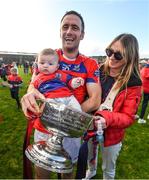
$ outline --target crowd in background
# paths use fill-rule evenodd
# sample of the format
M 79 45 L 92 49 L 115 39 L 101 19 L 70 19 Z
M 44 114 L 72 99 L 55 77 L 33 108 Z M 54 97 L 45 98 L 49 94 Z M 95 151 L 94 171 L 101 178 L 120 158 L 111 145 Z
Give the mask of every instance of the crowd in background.
M 26 61 L 23 63 L 19 63 L 14 61 L 10 64 L 6 64 L 3 62 L 0 63 L 0 76 L 3 81 L 7 81 L 7 76 L 10 75 L 10 70 L 13 66 L 14 67 L 17 69 L 18 72 L 18 68 L 22 68 L 23 66 L 23 70 L 24 74 L 32 74 L 32 68 L 33 62 Z

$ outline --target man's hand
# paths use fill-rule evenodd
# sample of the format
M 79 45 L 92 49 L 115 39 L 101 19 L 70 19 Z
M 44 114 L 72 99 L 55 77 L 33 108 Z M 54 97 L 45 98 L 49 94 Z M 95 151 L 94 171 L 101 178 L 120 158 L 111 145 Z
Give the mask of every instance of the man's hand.
M 24 111 L 25 116 L 30 118 L 30 116 L 28 112 L 28 110 L 37 115 L 39 115 L 41 113 L 41 109 L 42 109 L 44 108 L 39 108 L 38 103 L 37 105 L 36 99 L 40 99 L 41 101 L 43 100 L 44 102 L 45 98 L 39 91 L 34 88 L 32 88 L 32 90 L 28 93 L 23 96 L 21 100 L 22 107 L 23 113 Z

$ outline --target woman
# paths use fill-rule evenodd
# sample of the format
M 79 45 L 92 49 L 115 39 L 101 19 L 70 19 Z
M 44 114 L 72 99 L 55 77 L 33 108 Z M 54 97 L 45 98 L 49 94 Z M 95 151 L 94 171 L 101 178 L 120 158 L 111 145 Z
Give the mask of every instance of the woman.
M 136 38 L 131 34 L 121 34 L 115 38 L 110 44 L 107 48 L 106 51 L 107 58 L 104 64 L 100 68 L 100 78 L 102 89 L 102 103 L 104 102 L 109 93 L 114 85 L 114 89 L 115 97 L 112 102 L 113 102 L 111 107 L 107 108 L 107 106 L 100 106 L 100 110 L 98 110 L 94 115 L 101 117 L 101 123 L 106 127 L 104 130 L 104 143 L 100 146 L 102 146 L 102 163 L 103 179 L 114 179 L 115 175 L 116 163 L 117 158 L 121 149 L 122 141 L 124 137 L 125 129 L 132 125 L 135 121 L 134 117 L 136 113 L 140 102 L 141 96 L 141 85 L 142 83 L 140 78 L 139 69 L 139 51 L 138 42 Z M 96 163 L 94 158 L 88 156 L 88 162 L 89 168 L 86 174 L 86 179 L 90 179 L 91 177 L 95 176 L 96 172 Z M 95 154 L 95 143 L 88 143 L 92 146 L 89 146 L 89 153 L 93 152 L 93 150 Z

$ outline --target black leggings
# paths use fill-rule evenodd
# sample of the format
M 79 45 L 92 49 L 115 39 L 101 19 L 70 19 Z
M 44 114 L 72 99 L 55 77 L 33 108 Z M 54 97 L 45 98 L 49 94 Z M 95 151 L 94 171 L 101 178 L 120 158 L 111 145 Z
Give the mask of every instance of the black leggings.
M 145 93 L 143 93 L 143 99 L 141 111 L 140 117 L 142 120 L 145 114 L 146 109 L 148 104 L 149 98 L 149 94 Z
M 14 91 L 14 89 L 10 91 L 11 93 L 11 97 L 16 100 L 18 108 L 22 107 L 21 106 L 19 98 L 19 94 L 18 96 L 19 92 L 19 89 L 18 88 L 16 89 Z

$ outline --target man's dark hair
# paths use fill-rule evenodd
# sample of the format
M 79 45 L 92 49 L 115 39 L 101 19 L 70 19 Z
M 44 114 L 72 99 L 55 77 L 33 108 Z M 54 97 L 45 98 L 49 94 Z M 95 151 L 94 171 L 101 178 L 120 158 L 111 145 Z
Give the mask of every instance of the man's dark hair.
M 70 15 L 75 15 L 79 17 L 81 21 L 82 25 L 82 32 L 84 32 L 85 26 L 83 18 L 84 17 L 80 16 L 82 15 L 77 12 L 73 10 L 69 11 L 67 11 L 62 18 L 61 21 L 62 22 L 65 16 Z

